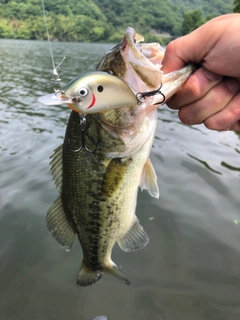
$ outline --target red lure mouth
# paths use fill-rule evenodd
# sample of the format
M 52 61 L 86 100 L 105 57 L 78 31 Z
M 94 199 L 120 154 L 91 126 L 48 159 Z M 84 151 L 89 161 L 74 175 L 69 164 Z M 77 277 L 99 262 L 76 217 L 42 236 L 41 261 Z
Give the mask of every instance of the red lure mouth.
M 92 94 L 92 99 L 91 103 L 87 109 L 89 109 L 94 106 L 95 102 L 96 102 L 96 98 L 94 94 Z

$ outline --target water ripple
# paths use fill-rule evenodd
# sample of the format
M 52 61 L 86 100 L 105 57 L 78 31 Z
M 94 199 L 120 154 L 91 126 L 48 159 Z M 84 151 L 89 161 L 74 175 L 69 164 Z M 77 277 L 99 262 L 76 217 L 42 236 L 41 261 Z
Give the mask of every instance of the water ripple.
M 150 243 L 144 250 L 127 255 L 114 247 L 114 261 L 120 262 L 133 284 L 127 287 L 107 275 L 96 287 L 81 289 L 75 285 L 75 276 L 79 268 L 82 255 L 78 243 L 69 254 L 61 249 L 48 231 L 45 222 L 46 212 L 58 195 L 51 177 L 49 166 L 49 158 L 55 148 L 62 144 L 70 109 L 66 106 L 42 106 L 37 100 L 39 96 L 53 91 L 51 80 L 52 65 L 47 42 L 37 41 L 0 40 L 0 89 L 1 93 L 0 108 L 0 293 L 0 319 L 89 319 L 95 314 L 107 314 L 110 319 L 205 319 L 240 319 L 239 277 L 240 251 L 239 247 L 240 235 L 239 225 L 233 222 L 240 221 L 239 202 L 240 179 L 239 172 L 240 135 L 232 132 L 215 132 L 207 130 L 204 126 L 185 126 L 178 120 L 177 112 L 162 106 L 158 113 L 158 125 L 151 156 L 158 178 L 161 196 L 158 200 L 150 197 L 147 192 L 139 192 L 137 214 L 150 238 Z M 52 43 L 56 64 L 67 56 L 59 71 L 64 84 L 80 74 L 94 69 L 99 59 L 113 45 L 105 44 Z M 122 308 L 119 314 L 119 300 Z

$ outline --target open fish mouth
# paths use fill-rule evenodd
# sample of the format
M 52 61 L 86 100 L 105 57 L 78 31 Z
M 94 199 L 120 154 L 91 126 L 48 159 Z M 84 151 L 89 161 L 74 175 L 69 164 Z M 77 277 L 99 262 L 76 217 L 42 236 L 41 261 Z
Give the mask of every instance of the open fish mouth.
M 129 27 L 128 27 L 125 33 L 124 39 L 120 45 L 121 50 L 121 54 L 129 61 L 130 61 L 137 58 L 141 59 L 141 64 L 143 64 L 147 62 L 147 60 L 153 64 L 153 65 L 157 65 L 157 68 L 160 69 L 161 67 L 161 63 L 163 59 L 165 51 L 158 42 L 148 43 L 142 42 L 144 41 L 144 37 L 138 34 L 133 28 Z M 128 51 L 131 50 L 131 57 L 126 55 L 126 51 Z M 135 62 L 137 61 L 132 61 Z
M 150 43 L 143 43 L 144 39 L 141 35 L 137 34 L 133 28 L 128 27 L 121 45 L 120 46 L 120 50 L 121 54 L 127 65 L 132 67 L 132 69 L 136 72 L 138 77 L 142 80 L 143 84 L 149 88 L 147 89 L 156 89 L 161 85 L 163 73 L 161 70 L 163 58 L 165 51 L 158 42 Z M 126 74 L 125 79 L 128 82 L 133 83 L 128 79 L 128 74 Z M 140 89 L 138 84 L 138 90 Z M 142 89 L 144 90 L 144 86 Z
M 158 42 L 148 43 L 142 42 L 144 41 L 144 37 L 140 35 L 132 28 L 128 27 L 125 32 L 123 40 L 118 44 L 106 53 L 97 66 L 97 70 L 108 71 L 110 70 L 116 76 L 128 83 L 131 88 L 135 92 L 151 89 L 155 89 L 160 87 L 163 74 L 161 70 L 163 57 L 164 57 L 165 50 Z

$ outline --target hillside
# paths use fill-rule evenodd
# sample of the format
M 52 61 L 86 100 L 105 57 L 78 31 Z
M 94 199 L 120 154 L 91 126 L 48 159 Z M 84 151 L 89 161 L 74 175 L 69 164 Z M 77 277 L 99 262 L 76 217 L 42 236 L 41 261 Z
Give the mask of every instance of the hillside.
M 132 1 L 126 0 L 67 0 L 48 0 L 44 3 L 47 16 L 50 33 L 52 39 L 62 41 L 87 41 L 91 42 L 104 41 L 108 41 L 115 42 L 121 39 L 123 33 L 127 26 L 132 26 L 140 33 L 144 34 L 148 40 L 156 40 L 156 34 L 167 33 L 175 37 L 182 35 L 184 15 L 194 10 L 201 10 L 197 13 L 203 16 L 198 23 L 198 25 L 204 22 L 204 19 L 232 12 L 233 10 L 233 0 L 228 0 L 227 4 L 224 0 L 136 0 Z M 46 39 L 46 34 L 43 19 L 43 13 L 40 0 L 0 0 L 0 38 L 42 39 Z
M 234 0 L 227 0 L 229 1 L 221 0 L 210 0 L 212 1 L 206 0 L 170 0 L 173 4 L 178 6 L 180 8 L 180 12 L 183 14 L 189 11 L 194 10 L 201 10 L 203 14 L 205 17 L 209 15 L 213 16 L 213 17 L 232 12 L 233 10 L 233 4 Z

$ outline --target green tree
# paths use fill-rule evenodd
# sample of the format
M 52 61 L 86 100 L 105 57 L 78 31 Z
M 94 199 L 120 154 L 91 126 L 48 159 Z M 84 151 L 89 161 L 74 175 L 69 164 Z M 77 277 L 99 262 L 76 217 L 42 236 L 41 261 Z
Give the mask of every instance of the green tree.
M 194 10 L 196 11 L 192 11 L 185 14 L 183 19 L 182 26 L 182 34 L 184 35 L 189 33 L 197 28 L 203 24 L 204 22 L 202 15 L 202 12 L 199 10 Z
M 65 41 L 111 41 L 116 42 L 121 40 L 126 29 L 129 26 L 133 27 L 137 32 L 145 36 L 147 41 L 157 36 L 156 42 L 161 35 L 167 33 L 174 37 L 190 32 L 199 26 L 205 21 L 209 19 L 209 15 L 215 17 L 221 14 L 233 12 L 233 2 L 235 5 L 234 12 L 240 12 L 240 0 L 149 0 L 59 0 L 44 0 L 45 9 L 49 25 L 50 38 L 54 40 Z M 0 38 L 46 39 L 46 34 L 41 3 L 41 0 L 0 0 Z
M 240 0 L 234 0 L 234 5 L 233 12 L 238 13 L 240 13 Z
M 0 38 L 15 38 L 15 34 L 12 28 L 9 24 L 7 20 L 3 19 L 1 19 L 0 22 Z

